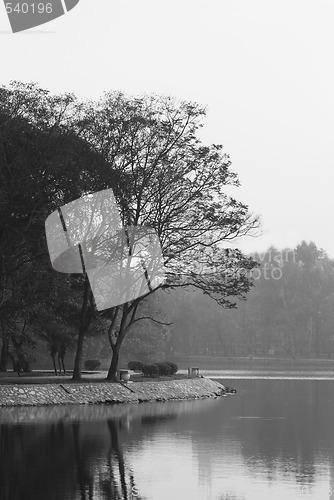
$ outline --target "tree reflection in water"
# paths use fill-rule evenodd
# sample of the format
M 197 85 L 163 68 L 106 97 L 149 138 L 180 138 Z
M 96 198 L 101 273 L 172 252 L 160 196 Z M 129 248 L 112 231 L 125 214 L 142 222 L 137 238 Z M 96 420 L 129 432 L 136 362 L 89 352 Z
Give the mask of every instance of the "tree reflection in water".
M 60 420 L 55 422 L 32 424 L 14 424 L 4 423 L 0 425 L 0 500 L 77 500 L 93 500 L 97 499 L 116 500 L 127 500 L 144 499 L 137 489 L 133 471 L 123 449 L 122 438 L 134 430 L 127 414 L 118 418 L 107 418 L 102 421 L 82 422 L 78 420 L 71 422 Z M 134 419 L 134 427 L 161 422 L 176 418 L 176 414 L 172 413 L 168 415 L 143 416 L 137 415 Z
M 332 381 L 290 380 L 254 380 L 238 381 L 238 396 L 216 400 L 135 405 L 84 405 L 79 407 L 0 409 L 0 500 L 75 500 L 79 499 L 110 500 L 143 498 L 143 494 L 150 498 L 168 498 L 169 491 L 182 490 L 178 498 L 186 498 L 192 487 L 192 498 L 199 500 L 256 498 L 261 493 L 283 493 L 279 498 L 288 498 L 290 493 L 296 498 L 315 491 L 317 495 L 333 487 L 334 467 L 333 453 L 334 447 Z M 131 494 L 134 488 L 142 496 Z M 34 423 L 14 424 L 14 421 Z M 325 495 L 312 498 L 330 498 Z
M 72 423 L 74 446 L 76 463 L 77 473 L 78 482 L 80 487 L 81 499 L 86 500 L 86 499 L 93 500 L 93 493 L 94 483 L 92 475 L 90 469 L 89 462 L 86 458 L 84 454 L 82 449 L 82 445 L 80 433 L 80 428 L 81 424 L 78 422 Z
M 20 425 L 4 424 L 0 426 L 0 499 L 5 500 L 32 500 L 46 498 L 55 499 L 60 497 L 62 491 L 66 490 L 66 495 L 75 499 L 74 485 L 71 479 L 72 449 L 69 445 L 70 439 L 69 429 L 64 426 L 62 422 L 37 426 L 29 425 Z
M 107 423 L 110 435 L 111 444 L 109 454 L 109 463 L 111 479 L 111 483 L 115 485 L 116 499 L 127 499 L 131 498 L 131 492 L 135 486 L 133 474 L 130 467 L 126 466 L 123 453 L 122 447 L 120 443 L 119 434 L 118 429 L 121 423 L 121 420 L 116 421 L 112 420 L 108 420 Z M 118 463 L 118 469 L 120 481 L 115 480 L 115 475 L 114 466 Z M 117 486 L 120 482 L 122 494 L 118 490 Z M 127 472 L 129 477 L 127 481 Z
M 103 423 L 103 432 L 96 437 L 91 433 L 87 431 L 87 425 L 81 422 L 75 422 L 68 424 L 61 422 L 36 426 L 32 425 L 20 425 L 4 424 L 0 426 L 0 500 L 38 500 L 71 499 L 92 500 L 96 498 L 112 500 L 131 500 L 131 491 L 136 491 L 134 475 L 124 456 L 120 438 L 121 420 L 109 420 Z M 137 494 L 136 499 L 143 498 Z M 95 429 L 97 424 L 92 424 Z

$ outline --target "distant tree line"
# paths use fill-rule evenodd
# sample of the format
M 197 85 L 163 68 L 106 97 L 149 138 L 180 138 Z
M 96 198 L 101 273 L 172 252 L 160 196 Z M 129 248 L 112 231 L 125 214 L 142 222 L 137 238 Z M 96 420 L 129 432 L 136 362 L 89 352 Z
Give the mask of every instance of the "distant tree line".
M 178 296 L 170 299 L 174 309 L 173 324 L 170 336 L 170 350 L 175 353 L 188 354 L 203 354 L 231 356 L 282 356 L 294 359 L 298 357 L 334 357 L 334 261 L 328 257 L 325 251 L 319 248 L 312 242 L 308 243 L 304 241 L 295 248 L 279 250 L 273 247 L 262 254 L 255 254 L 254 258 L 261 264 L 253 272 L 254 284 L 245 301 L 240 301 L 236 310 L 223 310 L 210 301 L 201 293 L 194 290 L 178 292 Z

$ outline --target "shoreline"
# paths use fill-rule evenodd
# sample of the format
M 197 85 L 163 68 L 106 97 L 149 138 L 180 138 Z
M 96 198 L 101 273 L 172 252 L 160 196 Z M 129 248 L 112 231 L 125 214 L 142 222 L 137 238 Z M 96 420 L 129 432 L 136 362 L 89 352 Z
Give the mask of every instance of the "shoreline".
M 18 406 L 50 406 L 74 404 L 111 404 L 134 403 L 191 399 L 197 399 L 222 396 L 226 394 L 225 387 L 218 382 L 207 378 L 184 378 L 186 379 L 136 382 L 130 384 L 120 383 L 82 383 L 70 384 L 66 383 L 60 384 L 9 384 L 0 386 L 0 408 Z
M 180 356 L 176 356 L 173 359 L 179 367 L 181 369 L 186 366 L 197 366 L 201 370 L 209 370 L 216 369 L 220 370 L 229 369 L 240 369 L 253 368 L 258 369 L 277 368 L 304 368 L 314 370 L 330 369 L 334 370 L 334 358 L 295 358 L 297 359 L 274 357 L 276 356 L 268 357 L 251 356 L 239 357 L 203 356 L 190 356 L 186 357 Z

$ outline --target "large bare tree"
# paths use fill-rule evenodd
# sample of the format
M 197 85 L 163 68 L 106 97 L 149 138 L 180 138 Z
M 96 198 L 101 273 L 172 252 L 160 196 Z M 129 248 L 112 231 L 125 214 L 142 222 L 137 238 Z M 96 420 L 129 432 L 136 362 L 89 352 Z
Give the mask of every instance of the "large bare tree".
M 231 298 L 244 297 L 251 284 L 248 273 L 240 271 L 254 267 L 255 263 L 237 250 L 231 251 L 225 249 L 226 243 L 238 237 L 251 233 L 258 226 L 258 220 L 249 213 L 248 207 L 226 194 L 226 186 L 239 184 L 237 176 L 230 168 L 232 162 L 220 145 L 204 146 L 198 136 L 206 111 L 196 103 L 178 102 L 168 97 L 150 96 L 132 98 L 119 93 L 108 93 L 98 102 L 86 104 L 76 125 L 79 135 L 104 158 L 113 173 L 117 172 L 119 182 L 116 186 L 109 179 L 109 173 L 105 173 L 105 188 L 112 187 L 117 200 L 124 227 L 140 226 L 153 228 L 158 236 L 162 247 L 166 279 L 140 297 L 109 309 L 101 314 L 109 319 L 108 335 L 112 351 L 112 359 L 107 379 L 113 379 L 116 373 L 121 345 L 128 331 L 135 322 L 147 317 L 140 313 L 140 305 L 147 296 L 159 289 L 165 289 L 169 287 L 192 286 L 199 288 L 224 307 L 234 307 L 235 303 Z M 74 376 L 80 377 L 78 365 Z

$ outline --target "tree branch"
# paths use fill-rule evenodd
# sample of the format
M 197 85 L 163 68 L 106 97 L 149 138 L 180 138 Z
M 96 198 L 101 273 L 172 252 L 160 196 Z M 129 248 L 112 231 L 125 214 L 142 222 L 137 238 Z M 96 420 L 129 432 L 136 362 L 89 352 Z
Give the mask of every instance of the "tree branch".
M 168 326 L 174 324 L 173 322 L 167 322 L 169 323 L 159 321 L 149 316 L 145 316 L 136 319 L 132 321 L 132 324 L 136 322 L 144 319 L 148 319 L 154 322 L 159 324 Z

